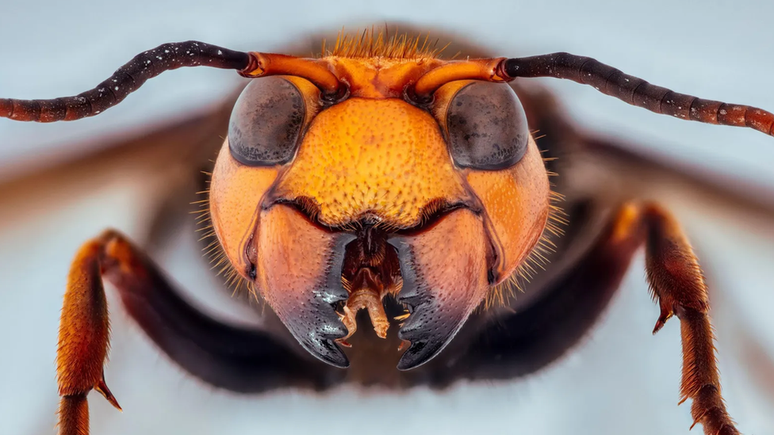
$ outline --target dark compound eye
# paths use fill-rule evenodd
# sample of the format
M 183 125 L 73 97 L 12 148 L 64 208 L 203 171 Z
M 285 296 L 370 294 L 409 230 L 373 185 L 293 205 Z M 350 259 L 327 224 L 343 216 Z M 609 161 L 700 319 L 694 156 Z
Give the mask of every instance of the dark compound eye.
M 237 101 L 230 117 L 228 136 L 231 154 L 238 162 L 251 166 L 270 166 L 289 162 L 294 157 L 305 116 L 305 104 L 303 96 L 297 87 L 286 79 L 279 77 L 254 78 L 242 92 Z
M 449 149 L 455 164 L 460 167 L 484 170 L 499 170 L 508 168 L 519 162 L 526 152 L 529 138 L 529 131 L 525 112 L 515 92 L 508 85 L 486 82 L 473 82 L 459 90 L 452 98 L 447 110 L 446 121 Z

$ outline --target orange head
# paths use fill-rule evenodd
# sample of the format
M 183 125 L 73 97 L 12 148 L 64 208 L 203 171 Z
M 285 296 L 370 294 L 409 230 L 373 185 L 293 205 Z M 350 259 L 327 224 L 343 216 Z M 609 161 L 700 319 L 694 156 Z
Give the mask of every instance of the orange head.
M 378 335 L 384 336 L 389 325 L 381 301 L 387 295 L 394 295 L 410 312 L 399 331 L 399 337 L 412 343 L 398 364 L 401 369 L 416 367 L 439 353 L 493 288 L 514 274 L 541 238 L 548 217 L 550 190 L 546 171 L 517 96 L 495 73 L 501 59 L 443 61 L 412 43 L 393 44 L 368 42 L 367 46 L 342 44 L 321 59 L 302 59 L 279 55 L 251 53 L 251 66 L 242 74 L 257 77 L 244 89 L 232 113 L 229 130 L 213 171 L 210 193 L 210 210 L 214 228 L 225 254 L 238 273 L 251 282 L 302 345 L 315 356 L 338 367 L 349 364 L 338 346 L 355 331 L 354 313 L 366 308 Z

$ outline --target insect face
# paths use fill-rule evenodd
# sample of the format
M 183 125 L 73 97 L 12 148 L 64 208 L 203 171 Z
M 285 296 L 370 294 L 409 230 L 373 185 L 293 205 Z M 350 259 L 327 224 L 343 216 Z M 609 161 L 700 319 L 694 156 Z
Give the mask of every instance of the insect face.
M 355 331 L 357 310 L 367 309 L 378 336 L 384 337 L 390 322 L 382 305 L 384 297 L 394 297 L 408 309 L 408 317 L 401 325 L 399 337 L 412 343 L 398 364 L 401 369 L 415 368 L 438 354 L 492 289 L 513 274 L 539 240 L 548 217 L 550 195 L 546 171 L 538 149 L 527 128 L 526 118 L 514 91 L 502 84 L 460 79 L 442 70 L 445 63 L 425 54 L 391 57 L 386 55 L 365 58 L 334 55 L 310 62 L 311 75 L 258 77 L 242 93 L 232 113 L 228 137 L 221 150 L 211 179 L 210 206 L 214 228 L 225 253 L 239 274 L 251 282 L 301 344 L 313 355 L 335 366 L 345 367 L 349 363 L 338 345 Z M 328 98 L 315 68 L 332 72 L 341 86 L 335 99 Z M 415 91 L 428 76 L 434 92 L 424 99 Z

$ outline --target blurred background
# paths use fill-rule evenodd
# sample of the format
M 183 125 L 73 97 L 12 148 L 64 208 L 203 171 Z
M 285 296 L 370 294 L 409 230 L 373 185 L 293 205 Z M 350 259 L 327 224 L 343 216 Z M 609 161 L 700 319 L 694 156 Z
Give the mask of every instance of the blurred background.
M 654 0 L 646 3 L 595 1 L 386 2 L 244 1 L 199 2 L 138 0 L 110 5 L 98 0 L 66 2 L 1 0 L 0 13 L 0 97 L 47 98 L 76 94 L 96 85 L 137 53 L 165 42 L 195 39 L 239 50 L 276 51 L 311 33 L 399 22 L 450 33 L 507 57 L 562 51 L 591 56 L 651 82 L 701 97 L 774 109 L 773 73 L 774 3 L 764 0 L 743 2 Z M 672 321 L 654 338 L 650 332 L 659 312 L 648 296 L 640 253 L 601 321 L 571 355 L 529 378 L 503 382 L 460 384 L 442 393 L 419 388 L 403 393 L 345 387 L 321 394 L 290 390 L 249 397 L 212 389 L 183 372 L 155 349 L 109 294 L 114 339 L 105 378 L 125 410 L 119 414 L 97 395 L 90 395 L 93 434 L 217 433 L 340 434 L 349 430 L 370 433 L 453 433 L 622 434 L 687 433 L 691 422 L 689 405 L 677 406 L 681 363 L 678 321 Z M 240 82 L 235 74 L 216 70 L 183 69 L 155 78 L 120 105 L 94 118 L 71 123 L 31 124 L 0 120 L 0 392 L 0 434 L 53 434 L 57 401 L 54 361 L 59 314 L 69 262 L 80 243 L 111 226 L 142 242 L 157 204 L 157 189 L 166 174 L 164 160 L 140 167 L 129 159 L 110 167 L 72 164 L 118 140 L 212 108 Z M 575 83 L 540 79 L 560 96 L 575 122 L 584 128 L 631 143 L 632 149 L 669 163 L 678 170 L 716 181 L 759 204 L 753 213 L 673 185 L 653 192 L 679 216 L 697 250 L 712 287 L 713 317 L 718 339 L 724 394 L 743 434 L 774 434 L 774 321 L 769 313 L 774 301 L 774 139 L 753 131 L 680 121 L 632 107 Z M 156 258 L 199 304 L 228 321 L 255 324 L 253 312 L 217 291 L 196 246 L 192 216 L 171 236 L 174 242 Z

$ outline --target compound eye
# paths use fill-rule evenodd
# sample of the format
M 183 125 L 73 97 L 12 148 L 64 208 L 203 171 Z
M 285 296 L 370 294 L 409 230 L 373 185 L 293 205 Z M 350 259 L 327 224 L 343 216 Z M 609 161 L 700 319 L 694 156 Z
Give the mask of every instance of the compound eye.
M 285 78 L 273 76 L 253 79 L 242 92 L 235 105 L 230 118 L 228 136 L 231 155 L 240 163 L 250 166 L 271 166 L 290 162 L 295 154 L 305 117 L 306 108 L 303 96 L 297 87 Z
M 473 82 L 461 88 L 452 98 L 447 108 L 446 121 L 449 149 L 455 164 L 460 167 L 482 170 L 499 170 L 508 168 L 519 162 L 526 152 L 529 138 L 529 131 L 525 112 L 515 92 L 508 85 L 486 82 Z

